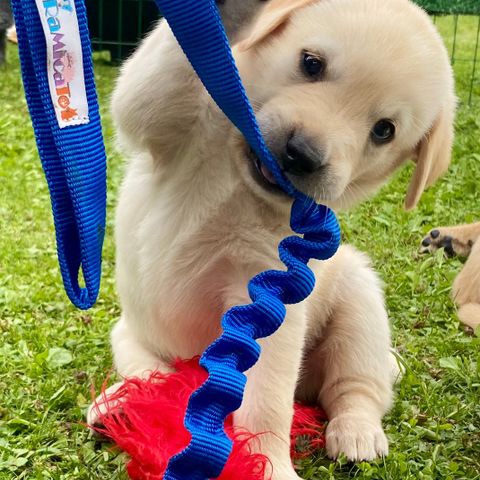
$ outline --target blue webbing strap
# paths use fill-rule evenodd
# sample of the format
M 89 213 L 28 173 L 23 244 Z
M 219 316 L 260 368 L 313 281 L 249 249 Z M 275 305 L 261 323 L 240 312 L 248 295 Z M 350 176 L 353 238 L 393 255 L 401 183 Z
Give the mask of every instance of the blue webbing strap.
M 291 213 L 291 228 L 304 237 L 293 236 L 281 241 L 279 248 L 280 259 L 287 267 L 287 271 L 267 271 L 256 276 L 249 282 L 249 293 L 253 303 L 249 305 L 234 307 L 225 314 L 222 321 L 223 333 L 203 354 L 200 362 L 210 375 L 202 387 L 191 395 L 184 425 L 193 434 L 189 446 L 170 460 L 164 480 L 204 480 L 217 477 L 221 472 L 231 451 L 231 442 L 223 431 L 224 419 L 241 405 L 246 379 L 243 373 L 255 364 L 260 354 L 260 347 L 255 340 L 273 334 L 283 322 L 286 310 L 284 305 L 300 302 L 311 293 L 315 282 L 314 275 L 306 265 L 310 258 L 329 259 L 337 250 L 340 238 L 339 229 L 335 216 L 328 208 L 316 204 L 294 188 L 285 176 L 265 145 L 253 111 L 241 82 L 219 14 L 214 0 L 155 0 L 191 63 L 207 89 L 218 105 L 244 135 L 263 163 L 271 170 L 280 186 L 295 199 Z
M 58 256 L 65 289 L 72 302 L 81 309 L 88 309 L 95 303 L 99 290 L 101 271 L 101 255 L 105 226 L 106 192 L 106 161 L 92 67 L 90 43 L 85 8 L 83 0 L 75 0 L 83 59 L 83 73 L 88 104 L 89 123 L 59 128 L 50 91 L 47 70 L 47 49 L 45 37 L 35 0 L 12 0 L 17 31 L 24 87 L 40 156 L 50 191 L 56 234 Z M 80 269 L 84 277 L 85 289 L 79 286 Z M 54 8 L 51 1 L 44 0 L 46 7 Z M 63 2 L 67 8 L 74 1 Z

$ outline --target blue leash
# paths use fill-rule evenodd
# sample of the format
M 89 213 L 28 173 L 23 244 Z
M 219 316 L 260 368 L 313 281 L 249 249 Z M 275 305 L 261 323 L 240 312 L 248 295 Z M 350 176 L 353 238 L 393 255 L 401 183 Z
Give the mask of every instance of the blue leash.
M 265 145 L 238 73 L 214 0 L 156 0 L 183 49 L 211 96 L 242 133 L 261 160 L 273 174 L 278 184 L 294 199 L 291 214 L 291 229 L 304 236 L 290 236 L 279 244 L 280 258 L 288 270 L 263 272 L 248 282 L 252 304 L 231 308 L 222 319 L 223 334 L 203 354 L 200 363 L 210 373 L 207 382 L 191 396 L 184 424 L 193 436 L 189 446 L 171 459 L 164 478 L 168 480 L 205 480 L 219 476 L 233 447 L 223 429 L 225 418 L 241 405 L 246 379 L 243 373 L 255 364 L 260 354 L 260 348 L 256 340 L 273 334 L 284 321 L 286 304 L 299 303 L 311 293 L 315 282 L 314 275 L 306 264 L 312 258 L 323 260 L 331 257 L 339 246 L 340 234 L 335 215 L 328 208 L 318 205 L 292 186 Z M 53 108 L 51 89 L 45 70 L 47 48 L 35 3 L 55 5 L 56 0 L 13 0 L 25 89 L 43 165 L 51 192 L 61 270 L 68 295 L 78 307 L 87 308 L 93 304 L 98 293 L 101 249 L 105 220 L 105 158 L 95 93 L 89 41 L 83 0 L 75 0 L 82 50 L 89 123 L 59 127 L 58 111 Z M 81 266 L 87 289 L 81 289 L 78 284 L 78 274 Z
M 328 208 L 316 204 L 293 186 L 286 178 L 265 144 L 243 86 L 214 0 L 155 0 L 193 67 L 213 99 L 241 132 L 262 161 L 274 175 L 277 182 L 289 195 L 295 198 L 291 213 L 291 228 L 304 237 L 292 236 L 285 239 L 279 245 L 280 260 L 287 266 L 287 271 L 267 271 L 256 276 L 248 283 L 252 304 L 235 307 L 226 312 L 222 320 L 223 333 L 202 355 L 200 363 L 209 373 L 207 381 L 191 396 L 185 419 L 185 425 L 193 437 L 188 447 L 170 460 L 164 480 L 205 480 L 219 476 L 231 452 L 232 443 L 223 430 L 225 418 L 241 405 L 247 376 L 242 373 L 252 367 L 260 356 L 260 347 L 255 340 L 273 334 L 283 322 L 286 312 L 285 305 L 301 302 L 312 292 L 315 282 L 314 275 L 306 265 L 310 258 L 326 260 L 336 253 L 340 239 L 339 227 L 334 214 Z
M 88 309 L 95 303 L 99 290 L 101 271 L 101 256 L 105 226 L 106 196 L 106 161 L 93 73 L 90 44 L 84 0 L 64 2 L 65 7 L 58 7 L 56 0 L 13 0 L 12 4 L 16 24 L 24 87 L 42 164 L 49 187 L 56 232 L 58 258 L 66 292 L 73 303 L 81 309 Z M 78 31 L 75 37 L 71 25 L 78 20 Z M 85 287 L 80 286 L 79 275 L 83 276 Z M 45 34 L 42 21 L 50 30 Z M 79 78 L 85 85 L 75 85 Z M 72 53 L 71 46 L 76 46 L 78 51 Z M 52 69 L 47 69 L 47 57 Z M 82 103 L 83 113 L 79 110 Z M 83 68 L 78 68 L 83 61 Z

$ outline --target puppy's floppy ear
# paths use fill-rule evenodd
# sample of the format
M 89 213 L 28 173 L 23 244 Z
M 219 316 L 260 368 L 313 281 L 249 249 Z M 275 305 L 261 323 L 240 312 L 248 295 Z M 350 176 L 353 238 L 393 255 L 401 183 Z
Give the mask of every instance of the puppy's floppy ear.
M 451 153 L 453 142 L 454 132 L 455 100 L 452 100 L 451 104 L 445 105 L 429 131 L 417 147 L 416 167 L 407 194 L 405 204 L 405 210 L 411 210 L 416 206 L 425 188 L 433 184 L 447 169 L 451 160 Z
M 280 29 L 288 20 L 293 12 L 298 9 L 319 0 L 270 0 L 260 15 L 257 21 L 254 25 L 249 36 L 237 45 L 238 50 L 247 50 L 257 45 L 263 41 L 269 36 Z

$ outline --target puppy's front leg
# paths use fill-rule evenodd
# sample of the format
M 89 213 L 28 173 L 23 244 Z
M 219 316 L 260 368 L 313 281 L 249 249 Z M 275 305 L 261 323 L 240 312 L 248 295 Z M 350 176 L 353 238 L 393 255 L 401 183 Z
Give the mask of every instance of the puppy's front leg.
M 381 285 L 366 256 L 349 247 L 340 248 L 334 258 L 322 265 L 317 275 L 317 286 L 308 308 L 309 327 L 303 376 L 298 388 L 298 395 L 302 400 L 318 401 L 325 410 L 330 420 L 326 431 L 327 453 L 335 459 L 343 452 L 350 461 L 370 460 L 388 454 L 388 443 L 382 427 L 382 418 L 390 406 L 393 394 L 393 384 L 399 375 L 399 370 L 390 348 L 390 330 Z
M 148 379 L 154 371 L 165 373 L 172 371 L 169 363 L 165 361 L 153 352 L 136 337 L 135 332 L 127 322 L 125 314 L 124 313 L 112 330 L 111 340 L 115 369 L 118 375 L 124 379 L 136 377 L 134 378 Z M 87 412 L 87 424 L 93 426 L 101 424 L 100 418 L 110 411 L 116 408 L 118 404 L 118 400 L 114 399 L 109 401 L 109 397 L 113 396 L 125 382 L 121 381 L 110 386 L 103 392 L 97 398 L 90 406 Z
M 271 474 L 273 480 L 299 480 L 298 476 L 293 468 L 290 456 L 290 434 L 293 412 L 294 394 L 300 367 L 306 326 L 305 309 L 303 305 L 295 305 L 287 308 L 287 315 L 284 323 L 275 334 L 268 338 L 259 341 L 262 351 L 259 361 L 247 374 L 248 379 L 244 399 L 241 407 L 234 415 L 234 426 L 246 428 L 251 432 L 260 434 L 258 442 L 252 447 L 269 457 L 272 469 L 265 478 Z

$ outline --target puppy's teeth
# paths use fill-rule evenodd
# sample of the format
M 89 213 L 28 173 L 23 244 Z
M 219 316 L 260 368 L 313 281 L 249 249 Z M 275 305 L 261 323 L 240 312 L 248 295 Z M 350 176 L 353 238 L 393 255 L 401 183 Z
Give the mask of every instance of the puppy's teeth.
M 276 181 L 273 175 L 270 171 L 266 166 L 262 164 L 261 167 L 261 171 L 266 180 L 267 180 L 271 183 L 276 185 Z

